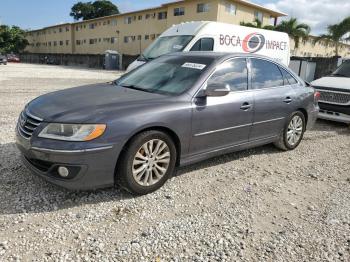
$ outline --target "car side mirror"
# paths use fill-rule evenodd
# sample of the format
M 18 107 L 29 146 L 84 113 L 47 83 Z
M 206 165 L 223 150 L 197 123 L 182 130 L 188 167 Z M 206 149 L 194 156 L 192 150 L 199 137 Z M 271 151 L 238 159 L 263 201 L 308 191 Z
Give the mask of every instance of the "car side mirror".
M 229 94 L 231 90 L 228 84 L 224 84 L 213 83 L 209 84 L 208 84 L 204 92 L 206 96 L 216 97 L 225 96 Z

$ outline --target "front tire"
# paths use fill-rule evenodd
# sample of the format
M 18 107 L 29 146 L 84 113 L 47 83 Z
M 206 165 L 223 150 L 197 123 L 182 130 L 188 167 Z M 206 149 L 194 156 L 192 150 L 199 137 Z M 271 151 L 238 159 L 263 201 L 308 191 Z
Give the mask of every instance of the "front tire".
M 117 168 L 117 183 L 132 194 L 141 195 L 148 194 L 155 191 L 164 185 L 164 184 L 172 175 L 174 173 L 176 161 L 176 148 L 172 139 L 166 134 L 159 131 L 154 130 L 143 132 L 134 137 L 128 145 L 122 155 Z
M 295 112 L 290 116 L 281 133 L 278 141 L 277 141 L 273 144 L 278 148 L 284 151 L 293 150 L 298 147 L 303 138 L 306 128 L 306 122 L 305 117 L 303 113 L 299 111 L 298 111 L 296 112 Z

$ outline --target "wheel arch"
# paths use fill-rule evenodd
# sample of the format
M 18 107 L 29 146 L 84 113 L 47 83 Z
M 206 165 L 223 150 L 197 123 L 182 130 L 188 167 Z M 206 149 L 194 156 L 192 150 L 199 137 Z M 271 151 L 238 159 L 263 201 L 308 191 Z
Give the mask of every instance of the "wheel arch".
M 121 150 L 117 159 L 115 170 L 115 176 L 117 175 L 118 165 L 123 154 L 124 154 L 125 150 L 134 138 L 141 133 L 148 131 L 159 131 L 165 133 L 170 136 L 170 137 L 173 141 L 176 149 L 176 166 L 179 166 L 180 162 L 181 152 L 181 144 L 180 139 L 178 135 L 175 131 L 168 127 L 159 125 L 157 125 L 153 126 L 145 127 L 139 130 L 132 134 L 124 144 Z
M 297 111 L 299 111 L 304 115 L 305 119 L 305 126 L 307 126 L 308 122 L 308 115 L 307 110 L 306 110 L 303 108 L 298 108 Z

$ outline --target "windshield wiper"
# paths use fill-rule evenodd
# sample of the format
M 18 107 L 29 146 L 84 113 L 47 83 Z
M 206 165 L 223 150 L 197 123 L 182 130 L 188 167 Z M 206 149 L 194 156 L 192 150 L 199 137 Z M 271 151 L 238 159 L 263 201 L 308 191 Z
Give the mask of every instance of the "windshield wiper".
M 120 86 L 127 88 L 136 90 L 141 91 L 152 93 L 154 93 L 154 90 L 149 89 L 145 89 L 137 86 L 136 85 L 122 84 Z
M 335 76 L 344 77 L 349 77 L 349 76 L 342 74 L 338 73 L 334 73 L 332 74 L 331 75 L 331 76 Z

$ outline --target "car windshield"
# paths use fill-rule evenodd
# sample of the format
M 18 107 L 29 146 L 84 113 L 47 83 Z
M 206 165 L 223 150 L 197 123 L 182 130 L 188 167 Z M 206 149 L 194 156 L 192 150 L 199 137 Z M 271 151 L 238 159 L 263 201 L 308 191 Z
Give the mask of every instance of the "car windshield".
M 177 57 L 165 57 L 154 60 L 127 74 L 122 77 L 115 82 L 117 85 L 129 88 L 150 92 L 172 95 L 177 95 L 186 91 L 192 87 L 211 62 L 213 61 L 213 59 L 194 57 L 182 57 L 184 56 Z
M 161 37 L 156 40 L 151 46 L 144 51 L 140 58 L 146 60 L 148 60 L 156 58 L 162 55 L 174 52 L 178 52 L 183 50 L 191 40 L 194 37 L 190 35 L 182 35 L 180 36 L 173 36 Z
M 350 77 L 350 60 L 349 60 L 345 62 L 340 66 L 338 68 L 333 74 L 332 72 L 332 76 L 349 77 Z

